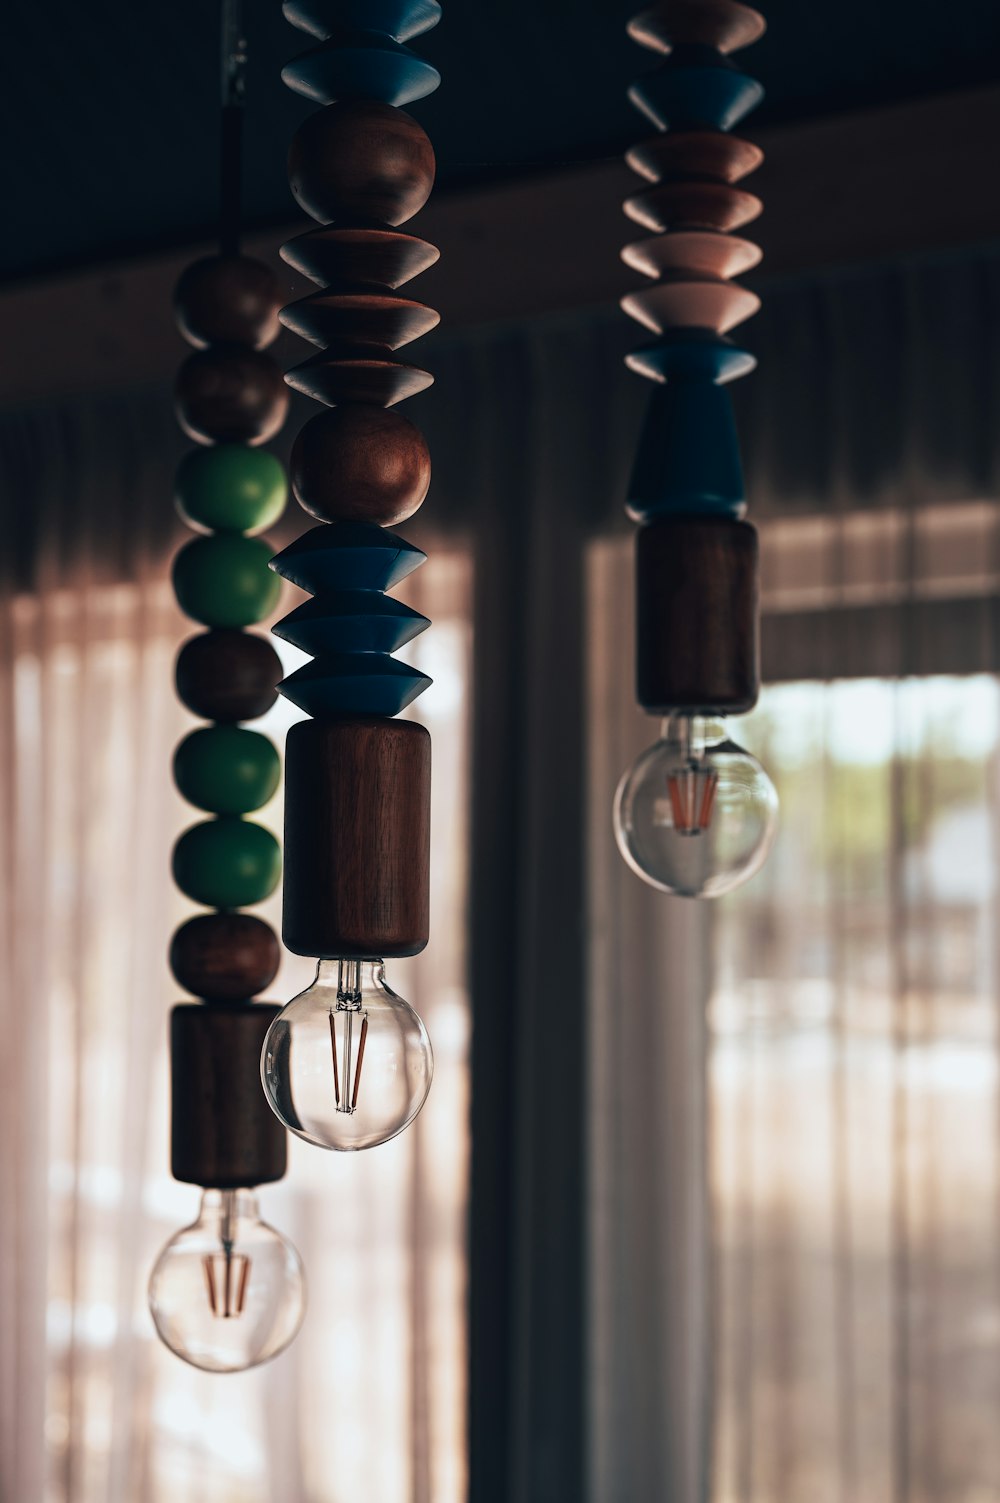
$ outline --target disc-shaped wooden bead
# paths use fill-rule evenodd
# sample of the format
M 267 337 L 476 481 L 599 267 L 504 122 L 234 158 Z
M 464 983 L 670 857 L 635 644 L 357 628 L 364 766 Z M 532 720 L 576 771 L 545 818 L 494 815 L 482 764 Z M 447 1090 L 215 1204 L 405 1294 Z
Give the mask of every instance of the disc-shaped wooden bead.
M 756 313 L 760 307 L 760 297 L 738 284 L 713 278 L 692 278 L 681 274 L 621 298 L 622 310 L 655 333 L 663 333 L 673 328 L 692 327 L 707 329 L 723 334 Z
M 262 620 L 277 606 L 281 583 L 268 566 L 273 550 L 263 539 L 221 533 L 195 538 L 175 555 L 172 573 L 173 585 L 181 609 L 189 616 L 205 625 L 228 628 L 249 626 Z
M 433 383 L 433 376 L 419 367 L 393 361 L 387 358 L 366 358 L 362 353 L 333 357 L 327 351 L 287 371 L 285 379 L 290 386 L 327 405 L 358 403 L 388 407 L 425 389 Z
M 176 662 L 175 677 L 177 693 L 183 704 L 194 714 L 212 721 L 229 723 L 253 719 L 266 714 L 277 700 L 277 685 L 283 674 L 281 661 L 267 637 L 235 630 L 212 630 L 190 638 L 181 648 Z
M 225 816 L 193 825 L 181 835 L 174 847 L 172 866 L 175 883 L 187 897 L 208 907 L 223 909 L 240 908 L 261 902 L 273 892 L 280 878 L 281 854 L 277 839 L 262 826 L 233 816 Z
M 230 725 L 214 725 L 193 730 L 177 745 L 173 760 L 174 781 L 182 797 L 197 807 L 213 814 L 245 814 L 262 807 L 275 795 L 280 779 L 280 758 L 274 745 L 266 736 L 254 731 Z
M 441 317 L 436 311 L 419 302 L 392 292 L 348 289 L 315 293 L 283 308 L 280 319 L 286 326 L 317 345 L 324 346 L 333 342 L 377 344 L 393 351 L 437 327 Z
M 295 198 L 308 214 L 324 223 L 336 220 L 372 222 L 397 226 L 416 214 L 428 200 L 435 176 L 435 157 L 429 138 L 417 121 L 401 110 L 375 101 L 352 101 L 334 104 L 307 117 L 293 139 L 289 155 L 289 181 Z
M 682 227 L 730 232 L 756 219 L 764 207 L 758 197 L 734 186 L 706 180 L 659 183 L 627 199 L 624 204 L 625 213 L 633 220 L 656 233 Z
M 629 35 L 639 44 L 665 54 L 677 46 L 700 45 L 712 47 L 727 53 L 749 46 L 761 37 L 767 27 L 764 18 L 760 13 L 736 0 L 659 0 L 659 3 L 635 16 L 628 24 Z
M 420 507 L 429 489 L 431 469 L 429 450 L 421 431 L 401 413 L 372 406 L 344 405 L 315 416 L 298 433 L 291 456 L 291 476 L 294 492 L 306 511 L 324 521 L 363 521 L 386 527 L 402 522 Z
M 625 246 L 621 253 L 623 262 L 653 279 L 670 272 L 687 272 L 695 275 L 726 279 L 741 275 L 758 264 L 761 259 L 761 249 L 749 241 L 733 236 L 710 231 L 680 230 L 648 238 Z
M 179 985 L 197 997 L 207 1001 L 240 1001 L 252 998 L 267 988 L 274 979 L 280 965 L 280 949 L 276 932 L 263 920 L 251 914 L 218 912 L 198 915 L 181 926 L 172 937 L 169 958 L 171 970 Z
M 661 133 L 631 148 L 625 158 L 631 169 L 651 182 L 679 178 L 708 178 L 732 184 L 740 180 L 760 166 L 764 155 L 761 149 L 754 144 L 720 131 L 674 131 Z
M 234 344 L 258 350 L 270 345 L 280 331 L 277 315 L 282 300 L 277 278 L 269 266 L 253 258 L 236 255 L 220 255 L 201 259 L 186 268 L 179 279 L 174 296 L 175 315 L 182 334 L 192 344 L 199 348 L 214 344 Z
M 280 367 L 268 355 L 235 346 L 218 346 L 192 354 L 180 367 L 175 388 L 176 413 L 181 426 L 190 437 L 202 443 L 234 442 L 258 445 L 273 437 L 280 429 L 287 413 L 289 398 Z
M 414 236 L 387 229 L 343 227 L 318 228 L 296 237 L 281 247 L 281 256 L 289 265 L 324 286 L 334 283 L 361 284 L 397 288 L 436 263 L 440 255 L 436 247 Z
M 272 525 L 282 514 L 287 500 L 287 483 L 281 462 L 272 453 L 238 444 L 220 444 L 190 451 L 182 460 L 175 479 L 175 503 L 182 518 L 192 527 L 212 530 L 254 533 Z

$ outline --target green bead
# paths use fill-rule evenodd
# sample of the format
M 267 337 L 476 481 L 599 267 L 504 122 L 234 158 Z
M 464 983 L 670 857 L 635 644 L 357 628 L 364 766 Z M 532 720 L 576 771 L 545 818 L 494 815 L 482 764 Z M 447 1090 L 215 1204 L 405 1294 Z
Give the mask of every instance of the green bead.
M 174 780 L 183 797 L 195 806 L 216 814 L 235 815 L 248 813 L 261 807 L 273 797 L 280 779 L 280 760 L 276 748 L 267 737 L 257 732 L 228 725 L 216 725 L 194 730 L 176 748 L 173 763 Z
M 273 892 L 280 878 L 281 862 L 280 846 L 274 836 L 261 826 L 232 816 L 225 816 L 191 826 L 178 838 L 173 851 L 173 876 L 178 887 L 190 899 L 211 908 L 234 909 L 262 902 Z
M 175 481 L 175 503 L 182 519 L 195 528 L 253 534 L 270 526 L 284 513 L 287 497 L 287 482 L 281 463 L 272 453 L 238 444 L 228 443 L 193 450 L 181 461 Z
M 241 628 L 261 621 L 276 608 L 280 593 L 280 579 L 267 566 L 273 550 L 265 540 L 227 533 L 194 538 L 177 553 L 173 566 L 173 585 L 181 609 L 189 616 L 207 626 L 223 628 Z

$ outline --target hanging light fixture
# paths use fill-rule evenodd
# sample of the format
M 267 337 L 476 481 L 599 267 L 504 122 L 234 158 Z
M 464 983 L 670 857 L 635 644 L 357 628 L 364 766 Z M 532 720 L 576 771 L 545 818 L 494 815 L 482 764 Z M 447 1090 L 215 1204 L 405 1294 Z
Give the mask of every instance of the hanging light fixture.
M 287 1137 L 261 1097 L 258 1078 L 260 1044 L 279 1008 L 251 1000 L 272 982 L 279 964 L 278 938 L 264 920 L 238 910 L 266 899 L 280 879 L 280 850 L 271 832 L 244 817 L 270 800 L 281 778 L 278 752 L 268 738 L 241 725 L 265 713 L 275 701 L 281 662 L 269 641 L 245 630 L 275 609 L 280 586 L 268 567 L 271 549 L 257 534 L 284 511 L 287 487 L 281 463 L 261 446 L 281 429 L 289 399 L 276 362 L 263 351 L 279 333 L 277 279 L 268 266 L 239 253 L 240 149 L 246 51 L 239 0 L 223 0 L 222 225 L 220 253 L 192 264 L 179 279 L 175 301 L 179 330 L 195 349 L 177 376 L 177 412 L 183 430 L 201 445 L 181 460 L 175 491 L 179 512 L 199 535 L 179 551 L 172 572 L 177 599 L 185 613 L 206 628 L 183 644 L 176 663 L 176 691 L 187 708 L 211 723 L 185 736 L 174 754 L 174 778 L 184 799 L 210 816 L 182 833 L 173 853 L 173 877 L 187 897 L 211 910 L 183 924 L 171 940 L 170 963 L 176 982 L 200 1000 L 176 1005 L 171 1014 L 171 1167 L 174 1178 L 203 1188 L 199 1219 L 173 1236 L 158 1257 L 149 1281 L 149 1304 L 158 1335 L 173 1352 L 195 1366 L 215 1372 L 242 1371 L 277 1354 L 294 1338 L 304 1314 L 305 1288 L 301 1261 L 292 1244 L 260 1219 L 255 1188 L 284 1177 Z
M 279 686 L 310 718 L 292 728 L 286 742 L 283 939 L 290 951 L 318 959 L 315 983 L 286 1007 L 270 1026 L 261 1055 L 261 1076 L 268 1101 L 281 1121 L 301 1138 L 326 1149 L 355 1150 L 386 1142 L 411 1123 L 426 1099 L 434 1069 L 430 1041 L 419 1016 L 386 984 L 384 961 L 422 951 L 428 939 L 430 738 L 423 726 L 393 719 L 430 681 L 390 655 L 430 624 L 386 593 L 426 558 L 390 529 L 413 515 L 429 491 L 430 457 L 422 433 L 394 405 L 431 384 L 430 374 L 397 358 L 396 351 L 437 324 L 439 315 L 398 290 L 439 257 L 435 247 L 398 229 L 424 206 L 433 185 L 436 160 L 427 134 L 402 107 L 431 93 L 439 73 L 404 44 L 438 23 L 437 0 L 285 0 L 284 15 L 320 42 L 282 70 L 287 86 L 324 106 L 303 123 L 290 145 L 289 174 L 293 195 L 319 225 L 283 247 L 283 258 L 321 288 L 282 310 L 281 321 L 321 349 L 286 374 L 289 384 L 328 406 L 298 433 L 292 455 L 292 486 L 301 506 L 320 523 L 274 558 L 272 568 L 312 596 L 274 629 L 314 658 Z
M 636 544 L 637 698 L 647 712 L 661 717 L 660 738 L 623 774 L 613 806 L 616 838 L 625 861 L 644 881 L 663 891 L 690 897 L 716 897 L 744 883 L 765 861 L 776 828 L 777 800 L 772 783 L 758 761 L 727 737 L 722 717 L 751 710 L 759 695 L 757 531 L 743 519 L 746 508 L 737 434 L 726 384 L 754 369 L 755 358 L 728 334 L 758 309 L 760 299 L 731 280 L 760 262 L 759 247 L 734 234 L 760 214 L 761 201 L 738 184 L 763 160 L 759 148 L 728 133 L 762 98 L 761 85 L 738 68 L 730 55 L 760 38 L 766 24 L 760 14 L 735 0 L 662 0 L 633 19 L 628 32 L 637 43 L 661 55 L 663 63 L 633 86 L 629 99 L 661 133 L 630 150 L 627 161 L 645 185 L 624 203 L 627 216 L 651 233 L 623 249 L 623 260 L 653 283 L 621 300 L 623 309 L 656 337 L 627 357 L 629 368 L 658 384 L 649 406 L 629 490 L 628 513 L 639 526 Z

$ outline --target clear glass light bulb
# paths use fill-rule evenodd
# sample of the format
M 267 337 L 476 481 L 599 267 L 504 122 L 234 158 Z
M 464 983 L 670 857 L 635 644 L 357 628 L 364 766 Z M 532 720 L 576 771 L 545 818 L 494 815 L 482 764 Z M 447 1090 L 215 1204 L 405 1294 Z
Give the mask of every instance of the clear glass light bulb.
M 778 801 L 774 786 L 757 759 L 725 737 L 721 721 L 676 714 L 663 721 L 660 740 L 640 755 L 620 780 L 614 803 L 614 825 L 617 844 L 627 864 L 649 885 L 673 894 L 691 897 L 718 897 L 747 881 L 764 863 L 776 832 Z
M 148 1291 L 149 1306 L 159 1337 L 172 1352 L 194 1366 L 212 1372 L 238 1372 L 255 1366 L 279 1354 L 297 1334 L 305 1312 L 305 1279 L 299 1253 L 281 1234 L 260 1219 L 256 1196 L 248 1189 L 204 1190 L 197 1222 L 179 1231 L 163 1248 L 151 1273 Z
M 261 1058 L 261 1078 L 272 1109 L 288 1129 L 316 1146 L 345 1151 L 368 1148 L 391 1140 L 417 1116 L 430 1090 L 434 1060 L 428 1034 L 418 1014 L 386 985 L 382 960 L 320 960 L 313 985 L 291 1001 L 274 1020 L 265 1038 Z

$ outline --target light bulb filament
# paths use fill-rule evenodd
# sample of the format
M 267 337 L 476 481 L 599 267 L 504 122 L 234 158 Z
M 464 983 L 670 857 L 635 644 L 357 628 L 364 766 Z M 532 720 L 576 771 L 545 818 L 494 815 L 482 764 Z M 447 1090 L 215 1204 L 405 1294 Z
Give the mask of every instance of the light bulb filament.
M 718 774 L 714 771 L 700 766 L 689 766 L 666 775 L 674 828 L 680 835 L 695 835 L 702 833 L 710 825 L 718 782 Z
M 369 1023 L 367 1011 L 361 1014 L 361 1026 L 356 1058 L 354 1058 L 354 1020 L 359 1008 L 350 1004 L 340 1006 L 329 1014 L 329 1021 L 336 1111 L 352 1115 L 357 1108 L 363 1062 Z M 342 1019 L 342 1037 L 338 1052 L 337 1025 L 338 1016 Z M 351 1086 L 352 1066 L 353 1070 L 353 1087 Z M 341 1079 L 344 1083 L 343 1095 L 341 1088 Z
M 246 1255 L 232 1252 L 230 1248 L 224 1247 L 220 1253 L 204 1255 L 202 1259 L 210 1307 L 216 1318 L 238 1318 L 244 1312 L 251 1265 L 250 1259 Z

